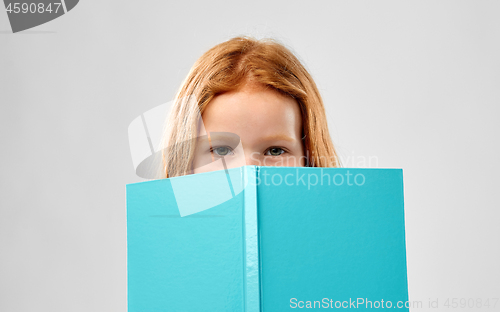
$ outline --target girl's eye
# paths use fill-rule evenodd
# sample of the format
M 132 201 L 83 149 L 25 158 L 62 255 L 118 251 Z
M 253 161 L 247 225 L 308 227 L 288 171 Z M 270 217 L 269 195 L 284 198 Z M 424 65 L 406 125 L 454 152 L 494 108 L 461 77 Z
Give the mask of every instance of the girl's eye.
M 272 156 L 279 156 L 285 152 L 282 148 L 276 147 L 272 147 L 274 148 L 270 148 L 265 154 L 265 155 Z
M 212 152 L 216 154 L 217 156 L 221 156 L 221 157 L 233 154 L 231 148 L 227 146 L 223 146 L 221 147 L 216 147 L 212 149 Z

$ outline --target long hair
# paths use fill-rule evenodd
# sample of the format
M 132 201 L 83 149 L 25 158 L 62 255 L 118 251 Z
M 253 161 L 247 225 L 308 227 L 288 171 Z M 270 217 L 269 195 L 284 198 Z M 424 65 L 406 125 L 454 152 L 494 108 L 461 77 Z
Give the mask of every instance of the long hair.
M 269 39 L 258 40 L 246 37 L 236 37 L 213 47 L 200 57 L 195 63 L 178 91 L 164 132 L 163 167 L 161 171 L 161 177 L 172 177 L 186 174 L 190 172 L 194 154 L 196 136 L 198 131 L 199 117 L 213 98 L 220 94 L 238 89 L 251 78 L 255 82 L 271 88 L 296 100 L 300 108 L 303 127 L 302 131 L 304 150 L 306 157 L 306 166 L 315 167 L 341 167 L 328 130 L 326 116 L 323 102 L 316 85 L 311 76 L 297 58 L 287 48 L 273 40 Z

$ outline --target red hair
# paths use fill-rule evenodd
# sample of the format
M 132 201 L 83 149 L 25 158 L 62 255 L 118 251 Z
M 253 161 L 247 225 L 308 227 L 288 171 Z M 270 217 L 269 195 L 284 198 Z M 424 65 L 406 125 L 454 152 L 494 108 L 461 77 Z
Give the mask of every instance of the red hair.
M 300 108 L 303 128 L 303 142 L 308 166 L 315 167 L 341 167 L 328 130 L 324 105 L 316 85 L 311 76 L 290 50 L 273 40 L 267 39 L 261 40 L 245 37 L 237 37 L 217 45 L 206 52 L 196 61 L 181 87 L 176 97 L 177 102 L 172 109 L 165 137 L 165 144 L 170 147 L 176 144 L 196 137 L 197 128 L 196 115 L 203 114 L 204 110 L 214 97 L 222 93 L 235 90 L 250 80 L 271 88 L 295 99 Z M 169 177 L 186 174 L 191 169 L 194 147 L 194 143 L 178 148 L 165 148 L 163 157 L 164 161 L 163 175 Z M 184 100 L 193 96 L 195 100 L 188 101 Z

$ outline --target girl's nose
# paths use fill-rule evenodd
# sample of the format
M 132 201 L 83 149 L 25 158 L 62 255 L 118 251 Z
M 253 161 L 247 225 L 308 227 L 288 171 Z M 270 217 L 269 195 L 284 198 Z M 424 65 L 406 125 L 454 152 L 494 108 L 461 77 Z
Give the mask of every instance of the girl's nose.
M 261 166 L 262 164 L 261 156 L 259 152 L 248 152 L 246 153 L 245 154 L 245 159 L 246 165 L 250 165 Z

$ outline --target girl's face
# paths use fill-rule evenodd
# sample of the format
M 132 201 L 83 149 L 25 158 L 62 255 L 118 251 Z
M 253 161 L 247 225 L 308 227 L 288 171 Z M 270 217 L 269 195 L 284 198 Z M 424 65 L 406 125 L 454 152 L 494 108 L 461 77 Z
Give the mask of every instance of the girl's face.
M 207 106 L 202 115 L 205 130 L 199 135 L 209 139 L 198 142 L 193 163 L 194 173 L 224 169 L 222 159 L 227 168 L 237 167 L 245 165 L 272 166 L 304 166 L 305 161 L 302 137 L 302 122 L 300 110 L 297 102 L 292 98 L 259 84 L 249 82 L 239 89 L 216 96 Z M 206 161 L 209 157 L 213 161 Z

